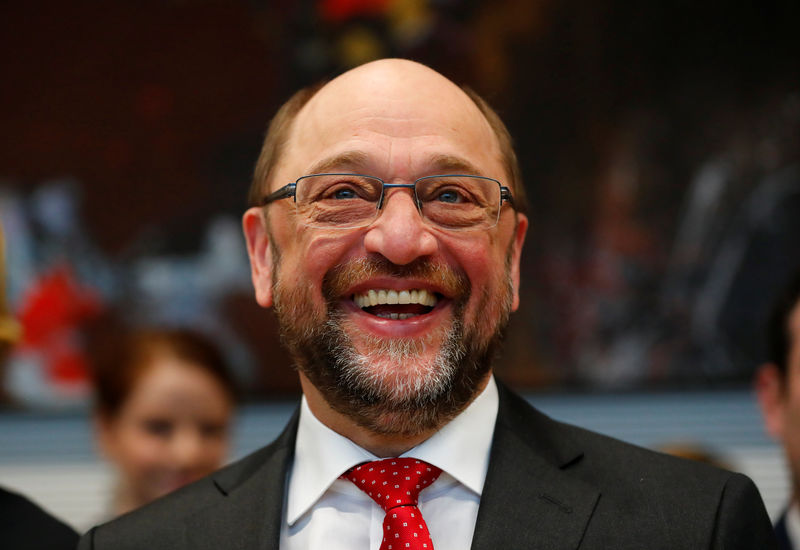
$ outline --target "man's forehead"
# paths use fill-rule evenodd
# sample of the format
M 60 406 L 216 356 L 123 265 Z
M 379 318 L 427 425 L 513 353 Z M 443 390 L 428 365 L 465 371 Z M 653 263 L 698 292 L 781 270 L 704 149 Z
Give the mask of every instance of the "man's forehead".
M 361 171 L 370 165 L 371 160 L 369 156 L 362 151 L 354 150 L 350 151 L 344 151 L 324 158 L 312 165 L 308 173 L 321 173 L 342 171 L 355 172 Z M 431 168 L 437 173 L 458 173 L 462 174 L 487 175 L 468 159 L 453 155 L 436 153 L 428 154 L 423 153 L 420 163 Z
M 499 145 L 487 120 L 469 96 L 456 85 L 431 69 L 413 62 L 401 60 L 385 60 L 357 68 L 335 79 L 322 88 L 299 112 L 291 129 L 288 142 L 288 152 L 305 152 L 329 145 L 340 138 L 362 135 L 366 141 L 383 135 L 389 138 L 445 136 L 464 145 L 471 139 L 474 143 L 467 148 L 484 152 L 494 149 L 499 153 Z

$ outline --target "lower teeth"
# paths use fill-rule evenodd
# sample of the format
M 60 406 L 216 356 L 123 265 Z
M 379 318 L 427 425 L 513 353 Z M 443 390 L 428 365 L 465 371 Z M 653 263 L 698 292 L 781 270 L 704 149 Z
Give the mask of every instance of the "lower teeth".
M 402 320 L 410 318 L 415 316 L 415 314 L 409 313 L 391 313 L 387 314 L 377 314 L 378 317 L 391 319 L 394 320 Z

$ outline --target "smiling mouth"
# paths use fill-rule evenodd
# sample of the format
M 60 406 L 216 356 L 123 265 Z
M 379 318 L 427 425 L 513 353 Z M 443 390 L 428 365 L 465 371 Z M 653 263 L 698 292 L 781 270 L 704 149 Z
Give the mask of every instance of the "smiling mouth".
M 422 289 L 403 290 L 399 291 L 387 289 L 370 289 L 369 291 L 353 295 L 353 302 L 365 312 L 383 318 L 395 320 L 403 320 L 429 313 L 436 305 L 439 299 L 435 293 Z

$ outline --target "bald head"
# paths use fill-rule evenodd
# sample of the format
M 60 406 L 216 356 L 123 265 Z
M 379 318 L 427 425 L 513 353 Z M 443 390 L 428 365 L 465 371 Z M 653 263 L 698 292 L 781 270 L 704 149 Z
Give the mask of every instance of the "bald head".
M 419 117 L 432 118 L 450 118 L 451 122 L 458 122 L 462 125 L 477 125 L 490 141 L 485 145 L 497 147 L 497 143 L 485 118 L 474 103 L 463 90 L 437 72 L 416 62 L 399 59 L 384 59 L 362 65 L 339 76 L 320 89 L 298 115 L 293 134 L 302 134 L 301 120 L 322 113 L 331 114 L 335 116 L 344 115 L 353 110 L 373 109 L 375 113 L 398 120 L 405 118 L 408 124 L 414 124 Z
M 380 99 L 390 101 L 401 99 L 412 95 L 422 99 L 433 98 L 433 95 L 441 95 L 441 101 L 458 98 L 462 101 L 470 101 L 461 89 L 441 74 L 426 66 L 413 61 L 402 59 L 382 59 L 361 65 L 340 75 L 322 87 L 318 96 L 323 97 L 327 95 L 346 97 L 356 100 L 368 97 L 376 93 L 383 94 Z
M 322 86 L 318 85 L 300 90 L 282 106 L 271 122 L 256 168 L 249 196 L 251 205 L 255 205 L 271 190 L 308 173 L 303 165 L 304 150 L 316 150 L 325 139 L 329 145 L 337 130 L 348 124 L 355 143 L 373 140 L 381 147 L 390 148 L 404 144 L 403 140 L 421 136 L 425 132 L 469 137 L 472 141 L 463 145 L 479 156 L 490 157 L 498 166 L 497 173 L 483 174 L 501 180 L 514 190 L 517 210 L 524 210 L 525 203 L 518 165 L 507 130 L 498 116 L 479 96 L 470 90 L 460 88 L 439 73 L 419 63 L 401 59 L 383 59 L 356 67 Z M 385 169 L 392 169 L 401 158 L 386 158 Z M 294 163 L 283 153 L 291 149 Z M 403 155 L 421 152 L 404 151 Z M 339 133 L 336 138 L 346 137 Z

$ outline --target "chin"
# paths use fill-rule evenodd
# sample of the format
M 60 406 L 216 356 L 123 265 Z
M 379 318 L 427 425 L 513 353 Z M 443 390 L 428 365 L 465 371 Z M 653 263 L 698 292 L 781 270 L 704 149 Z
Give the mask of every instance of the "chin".
M 414 402 L 423 403 L 427 402 L 447 389 L 452 379 L 455 365 L 450 350 L 441 342 L 446 338 L 440 334 L 447 331 L 438 331 L 421 338 L 396 338 L 390 339 L 369 337 L 354 339 L 349 351 L 343 353 L 340 373 L 346 381 L 360 387 L 370 399 L 400 403 Z

